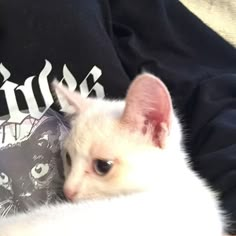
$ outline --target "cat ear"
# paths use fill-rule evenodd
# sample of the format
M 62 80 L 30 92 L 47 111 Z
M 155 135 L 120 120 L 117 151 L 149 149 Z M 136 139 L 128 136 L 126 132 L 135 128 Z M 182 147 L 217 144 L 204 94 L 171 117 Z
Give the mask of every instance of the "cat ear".
M 145 134 L 147 132 L 151 132 L 152 137 L 154 144 L 160 147 L 160 148 L 164 148 L 166 138 L 169 134 L 170 125 L 172 112 L 173 112 L 172 104 L 170 95 L 166 87 L 160 79 L 150 74 L 146 73 L 140 75 L 136 77 L 129 87 L 126 98 L 126 105 L 121 121 L 127 124 L 133 129 L 137 129 L 141 131 Z
M 82 112 L 87 108 L 89 104 L 88 99 L 82 97 L 79 92 L 75 91 L 72 91 L 67 87 L 60 83 L 56 80 L 55 79 L 52 83 L 53 90 L 55 91 L 56 96 L 58 99 L 58 101 L 62 107 L 62 111 L 70 115 L 78 114 Z

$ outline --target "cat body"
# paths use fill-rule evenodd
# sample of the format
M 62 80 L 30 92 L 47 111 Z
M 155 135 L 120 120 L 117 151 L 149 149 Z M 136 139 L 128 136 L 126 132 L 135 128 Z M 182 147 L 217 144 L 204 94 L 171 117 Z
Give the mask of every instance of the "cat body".
M 142 74 L 133 81 L 127 93 L 125 101 L 113 101 L 88 98 L 82 98 L 78 93 L 70 91 L 58 84 L 54 85 L 60 99 L 64 98 L 68 103 L 69 113 L 73 115 L 71 122 L 71 130 L 65 141 L 64 147 L 67 152 L 63 159 L 66 179 L 64 186 L 65 195 L 74 203 L 64 203 L 53 206 L 45 206 L 31 212 L 7 218 L 0 221 L 0 236 L 17 236 L 43 235 L 48 236 L 54 234 L 58 236 L 68 234 L 89 236 L 94 234 L 99 235 L 153 235 L 170 236 L 174 235 L 189 236 L 223 236 L 224 223 L 216 196 L 207 185 L 189 166 L 187 155 L 182 147 L 182 130 L 174 111 L 169 93 L 164 84 L 157 78 L 148 74 Z
M 172 186 L 166 186 L 164 190 L 160 189 L 160 193 L 153 193 L 149 192 L 126 195 L 104 199 L 96 200 L 90 200 L 86 202 L 72 203 L 65 203 L 52 206 L 44 206 L 31 212 L 2 219 L 0 222 L 0 236 L 48 236 L 55 235 L 59 236 L 72 235 L 90 236 L 95 235 L 103 236 L 114 235 L 154 235 L 171 236 L 175 235 L 184 236 L 197 236 L 201 235 L 212 236 L 223 236 L 222 229 L 221 220 L 215 212 L 216 207 L 212 202 L 209 195 L 208 202 L 203 200 L 199 197 L 199 192 L 194 191 L 189 195 L 180 194 L 181 189 L 172 189 Z M 190 184 L 189 188 L 193 187 Z

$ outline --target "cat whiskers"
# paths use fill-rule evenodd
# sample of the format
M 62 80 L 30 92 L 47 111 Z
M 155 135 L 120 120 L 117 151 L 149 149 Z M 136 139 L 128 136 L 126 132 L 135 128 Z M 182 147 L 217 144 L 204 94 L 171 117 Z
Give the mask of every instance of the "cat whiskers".
M 1 202 L 0 203 L 0 208 L 4 205 L 8 203 L 12 204 L 13 203 L 11 199 L 7 199 Z
M 1 215 L 3 216 L 1 217 L 3 217 L 7 216 L 10 211 L 14 206 L 15 205 L 11 204 L 7 206 L 4 210 Z

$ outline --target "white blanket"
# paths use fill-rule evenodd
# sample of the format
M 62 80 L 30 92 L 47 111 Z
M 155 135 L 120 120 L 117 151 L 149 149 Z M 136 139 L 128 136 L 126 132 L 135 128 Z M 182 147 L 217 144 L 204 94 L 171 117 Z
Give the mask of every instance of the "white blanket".
M 236 1 L 234 0 L 181 0 L 182 3 L 194 14 L 199 18 L 207 25 L 227 41 L 235 47 L 236 47 Z

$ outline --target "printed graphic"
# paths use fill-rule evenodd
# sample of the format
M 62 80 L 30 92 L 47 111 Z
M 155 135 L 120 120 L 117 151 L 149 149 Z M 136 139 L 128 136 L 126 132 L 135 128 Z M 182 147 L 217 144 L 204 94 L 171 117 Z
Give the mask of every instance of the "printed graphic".
M 1 126 L 1 140 L 3 140 L 7 133 L 11 133 L 13 137 L 19 137 L 15 143 L 13 138 L 13 142 L 0 148 L 0 215 L 5 216 L 20 211 L 24 211 L 39 204 L 53 202 L 63 198 L 62 190 L 63 176 L 61 152 L 61 144 L 63 139 L 67 132 L 67 127 L 64 126 L 63 122 L 55 112 L 49 112 L 39 120 L 33 119 L 30 117 L 25 118 L 21 125 L 16 125 L 15 130 L 12 125 Z
M 0 88 L 0 92 L 4 90 L 6 101 L 1 101 L 1 103 L 6 102 L 9 112 L 9 119 L 5 120 L 0 117 L 0 125 L 5 122 L 21 123 L 23 119 L 29 115 L 33 118 L 40 119 L 49 108 L 54 102 L 52 94 L 51 95 L 48 77 L 52 69 L 52 66 L 50 62 L 46 60 L 45 65 L 38 77 L 36 76 L 31 76 L 25 80 L 24 85 L 19 85 L 11 81 L 10 82 L 11 73 L 1 62 L 0 67 L 0 74 L 3 78 L 3 83 Z M 63 65 L 63 79 L 58 79 L 60 83 L 65 82 L 71 91 L 74 91 L 77 87 L 80 92 L 82 96 L 87 97 L 93 90 L 97 97 L 101 98 L 105 97 L 104 87 L 98 82 L 98 80 L 102 74 L 101 70 L 98 67 L 94 66 L 88 74 L 82 81 L 78 86 L 77 81 L 66 65 Z M 44 109 L 38 107 L 37 100 L 35 96 L 33 85 L 33 80 L 38 80 L 38 83 L 45 105 Z M 16 94 L 21 92 L 25 99 L 28 107 L 28 112 L 24 112 L 20 111 L 18 102 Z M 64 108 L 69 105 L 59 98 L 59 101 L 62 108 L 61 111 L 64 111 Z M 89 89 L 88 83 L 88 79 L 91 75 L 94 82 L 93 86 Z
M 52 64 L 46 59 L 45 64 L 37 75 L 33 75 L 25 79 L 24 84 L 20 85 L 15 82 L 11 81 L 11 73 L 7 67 L 2 63 L 0 63 L 0 78 L 2 82 L 0 85 L 0 93 L 4 95 L 4 99 L 0 100 L 0 105 L 8 108 L 8 114 L 0 116 L 0 216 L 5 216 L 18 212 L 27 210 L 40 204 L 51 203 L 63 199 L 62 187 L 63 183 L 62 151 L 62 142 L 68 131 L 68 127 L 59 112 L 54 111 L 50 108 L 54 101 L 53 95 L 51 93 L 48 78 L 52 70 Z M 86 97 L 93 91 L 97 97 L 103 98 L 105 95 L 104 88 L 99 82 L 102 72 L 98 67 L 94 66 L 92 68 L 84 79 L 76 79 L 68 67 L 65 64 L 62 69 L 63 75 L 63 79 L 58 79 L 60 83 L 65 83 L 71 91 L 78 89 L 82 96 Z M 33 81 L 37 82 L 45 106 L 39 108 L 33 85 Z M 24 97 L 27 107 L 22 110 L 19 103 L 19 95 Z M 69 105 L 60 97 L 58 97 L 62 112 Z

